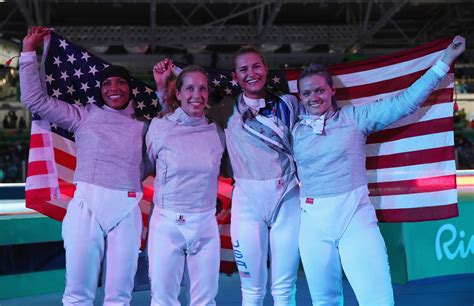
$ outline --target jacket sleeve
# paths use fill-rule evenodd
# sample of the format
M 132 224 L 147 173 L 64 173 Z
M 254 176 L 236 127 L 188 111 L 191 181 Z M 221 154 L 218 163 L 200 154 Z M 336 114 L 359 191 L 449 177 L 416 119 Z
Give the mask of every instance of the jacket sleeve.
M 168 89 L 163 89 L 161 90 L 156 90 L 155 93 L 159 104 L 161 108 L 161 112 L 168 112 L 166 100 L 167 98 Z
M 355 107 L 347 107 L 343 108 L 345 113 L 356 121 L 360 129 L 367 135 L 380 130 L 406 116 L 415 112 L 436 88 L 449 70 L 449 66 L 440 60 L 422 76 L 409 87 L 399 94 L 393 97 L 385 99 L 364 105 Z
M 216 123 L 217 133 L 218 133 L 221 145 L 222 145 L 223 151 L 220 164 L 219 175 L 228 178 L 232 177 L 233 175 L 232 167 L 230 162 L 230 158 L 227 151 L 226 144 L 225 133 L 223 129 L 220 125 Z
M 165 136 L 167 132 L 167 127 L 163 124 L 165 119 L 155 117 L 151 122 L 145 137 L 147 158 L 150 163 L 152 163 L 154 169 L 158 163 L 157 159 L 161 149 Z
M 56 124 L 60 127 L 68 130 L 71 132 L 75 132 L 87 114 L 87 109 L 81 106 L 68 104 L 67 102 L 48 96 L 42 87 L 39 72 L 37 68 L 36 52 L 23 52 L 20 58 L 20 81 L 21 101 L 31 112 L 52 123 Z
M 301 114 L 301 106 L 298 98 L 293 95 L 289 94 L 288 94 L 281 96 L 282 100 L 285 101 L 288 107 L 290 112 L 289 116 L 290 120 L 290 125 L 289 127 L 290 131 L 291 131 L 296 123 L 299 119 L 299 115 Z

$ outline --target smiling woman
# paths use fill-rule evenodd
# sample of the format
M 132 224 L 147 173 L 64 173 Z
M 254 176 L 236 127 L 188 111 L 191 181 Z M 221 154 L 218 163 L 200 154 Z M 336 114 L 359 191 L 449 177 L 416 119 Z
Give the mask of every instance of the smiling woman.
M 444 78 L 449 71 L 451 63 L 465 50 L 464 37 L 456 36 L 447 48 L 438 62 L 407 89 L 392 97 L 356 107 L 351 105 L 337 108 L 334 103 L 335 90 L 329 73 L 320 65 L 310 64 L 302 73 L 298 80 L 298 89 L 307 114 L 296 125 L 292 132 L 293 140 L 293 151 L 301 184 L 300 192 L 302 213 L 299 241 L 300 253 L 314 305 L 319 303 L 335 305 L 342 301 L 342 267 L 361 305 L 393 305 L 394 301 L 388 262 L 388 257 L 385 244 L 378 227 L 375 209 L 370 200 L 365 166 L 367 137 L 372 134 L 415 112 Z M 372 268 L 369 276 L 366 270 L 368 266 Z
M 122 109 L 126 106 L 129 101 L 130 93 L 130 87 L 126 80 L 120 77 L 109 77 L 103 81 L 101 85 L 101 95 L 105 103 L 110 107 L 116 109 Z
M 192 66 L 185 69 L 178 77 L 176 84 L 176 98 L 179 100 L 181 107 L 185 113 L 192 117 L 199 117 L 203 115 L 204 109 L 207 104 L 209 95 L 209 88 L 208 79 L 204 71 L 201 68 Z
M 100 84 L 101 100 L 99 104 L 105 104 L 110 107 L 118 110 L 126 108 L 128 104 L 131 99 L 131 78 L 128 71 L 124 67 L 112 65 L 113 66 L 109 66 L 100 72 L 99 79 Z
M 254 99 L 265 97 L 265 89 L 268 72 L 268 67 L 263 57 L 259 53 L 253 52 L 247 52 L 235 57 L 235 65 L 234 72 L 232 73 L 234 80 L 236 80 L 244 92 L 246 97 Z
M 150 159 L 156 163 L 156 174 L 154 182 L 155 191 L 153 199 L 154 208 L 150 221 L 148 243 L 149 265 L 152 299 L 151 305 L 180 305 L 178 298 L 183 272 L 187 270 L 189 305 L 215 305 L 219 275 L 220 242 L 215 212 L 215 201 L 217 194 L 219 167 L 224 148 L 224 132 L 214 123 L 208 121 L 204 114 L 204 109 L 208 101 L 208 78 L 203 69 L 196 66 L 191 66 L 182 70 L 176 81 L 176 88 L 170 87 L 167 105 L 167 113 L 162 118 L 153 118 L 146 137 L 147 149 Z M 172 62 L 166 59 L 156 64 L 153 70 L 157 88 L 161 90 L 167 83 L 171 72 Z
M 66 262 L 67 280 L 63 300 L 64 305 L 74 304 L 79 300 L 85 303 L 94 301 L 101 264 L 106 256 L 113 256 L 115 261 L 105 261 L 104 304 L 129 304 L 131 297 L 137 264 L 142 228 L 142 222 L 139 203 L 143 194 L 141 182 L 146 172 L 143 140 L 148 124 L 135 118 L 130 92 L 130 78 L 127 70 L 122 67 L 110 66 L 101 72 L 100 81 L 102 103 L 83 106 L 69 104 L 64 101 L 46 95 L 41 86 L 41 78 L 37 69 L 36 48 L 51 31 L 46 27 L 32 27 L 23 40 L 23 51 L 20 58 L 20 75 L 21 101 L 31 112 L 52 123 L 75 134 L 77 165 L 74 176 L 75 191 L 74 196 L 69 204 L 62 226 L 62 235 L 66 252 Z M 123 248 L 122 241 L 129 241 L 127 248 Z M 114 268 L 107 267 L 113 263 Z
M 261 305 L 265 297 L 267 284 L 267 267 L 268 255 L 271 254 L 271 291 L 275 305 L 291 305 L 295 304 L 296 281 L 299 262 L 298 244 L 294 237 L 298 237 L 300 212 L 298 205 L 298 187 L 293 159 L 290 147 L 290 133 L 300 112 L 297 100 L 293 95 L 277 95 L 266 90 L 268 70 L 268 66 L 260 51 L 252 46 L 244 46 L 235 53 L 232 77 L 239 84 L 243 91 L 236 101 L 233 112 L 229 119 L 225 130 L 227 147 L 236 183 L 232 197 L 231 234 L 234 254 L 238 254 L 238 266 L 241 282 L 243 305 Z

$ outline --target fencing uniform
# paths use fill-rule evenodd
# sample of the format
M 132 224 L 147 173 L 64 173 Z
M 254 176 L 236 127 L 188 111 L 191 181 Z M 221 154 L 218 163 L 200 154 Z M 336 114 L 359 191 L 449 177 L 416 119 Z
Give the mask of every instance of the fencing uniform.
M 62 234 L 66 251 L 66 286 L 63 298 L 63 305 L 93 305 L 101 264 L 105 260 L 104 270 L 105 276 L 104 290 L 105 294 L 104 305 L 129 305 L 136 271 L 142 227 L 141 213 L 138 204 L 142 196 L 142 179 L 147 171 L 144 160 L 145 153 L 143 140 L 147 129 L 147 123 L 134 119 L 133 102 L 122 110 L 116 110 L 107 106 L 100 107 L 96 105 L 78 106 L 47 96 L 41 87 L 35 52 L 23 52 L 20 59 L 20 72 L 21 100 L 30 111 L 53 123 L 75 134 L 77 167 L 74 176 L 76 191 L 68 207 L 62 230 Z
M 182 278 L 184 272 L 189 282 L 188 292 L 190 305 L 215 305 L 214 299 L 217 293 L 220 261 L 220 240 L 215 213 L 219 168 L 225 144 L 224 134 L 215 123 L 209 123 L 204 116 L 197 118 L 189 116 L 179 107 L 174 113 L 163 118 L 154 118 L 146 137 L 148 155 L 156 164 L 154 207 L 150 223 L 148 243 L 149 271 L 151 282 L 152 305 L 169 306 L 180 305 L 178 298 Z
M 266 292 L 268 255 L 271 260 L 271 291 L 275 305 L 293 305 L 295 301 L 297 271 L 299 264 L 297 237 L 299 229 L 300 211 L 298 204 L 298 184 L 295 174 L 294 162 L 291 153 L 290 132 L 299 114 L 298 100 L 292 95 L 278 96 L 268 94 L 266 99 L 252 100 L 240 95 L 225 129 L 227 147 L 235 181 L 235 185 L 232 198 L 231 235 L 235 257 L 241 280 L 243 305 L 262 305 Z M 250 107 L 259 111 L 255 116 Z
M 450 68 L 440 61 L 412 85 L 400 94 L 392 98 L 356 107 L 350 105 L 334 111 L 329 111 L 321 117 L 305 116 L 296 125 L 293 131 L 293 149 L 301 185 L 301 204 L 302 210 L 300 234 L 300 252 L 312 299 L 314 305 L 343 305 L 341 265 L 357 297 L 359 305 L 394 305 L 393 296 L 387 255 L 384 242 L 378 227 L 374 208 L 368 197 L 367 180 L 365 172 L 365 149 L 366 137 L 373 132 L 380 130 L 407 115 L 416 111 L 438 84 Z

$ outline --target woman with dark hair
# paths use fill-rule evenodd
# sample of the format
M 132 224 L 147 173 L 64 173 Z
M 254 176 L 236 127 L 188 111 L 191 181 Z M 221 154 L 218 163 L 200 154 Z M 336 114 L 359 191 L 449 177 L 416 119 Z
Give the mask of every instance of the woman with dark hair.
M 49 96 L 42 89 L 40 76 L 37 69 L 36 48 L 50 32 L 46 27 L 31 27 L 23 41 L 23 51 L 20 58 L 20 77 L 21 101 L 31 112 L 75 134 L 77 166 L 74 175 L 74 181 L 76 188 L 73 199 L 69 203 L 62 227 L 62 235 L 66 252 L 66 286 L 63 298 L 63 305 L 93 305 L 102 263 L 104 261 L 104 305 L 129 305 L 133 288 L 141 239 L 142 227 L 141 211 L 138 204 L 143 194 L 141 183 L 145 173 L 145 154 L 143 141 L 148 124 L 135 118 L 130 87 L 130 75 L 125 68 L 118 66 L 111 66 L 101 71 L 100 78 L 101 105 L 91 104 L 84 106 L 72 105 Z
M 300 202 L 302 209 L 300 233 L 299 237 L 300 253 L 312 299 L 314 305 L 343 305 L 341 265 L 356 295 L 359 305 L 373 305 L 382 306 L 394 304 L 387 254 L 384 242 L 378 227 L 374 208 L 369 199 L 365 166 L 365 143 L 368 135 L 379 130 L 416 111 L 445 76 L 456 57 L 464 51 L 465 45 L 464 38 L 457 36 L 447 48 L 442 58 L 419 79 L 403 92 L 391 98 L 356 107 L 350 106 L 338 108 L 335 102 L 335 91 L 330 73 L 319 65 L 309 65 L 302 73 L 298 80 L 298 90 L 307 114 L 298 122 L 293 130 L 293 151 L 301 183 Z
M 183 272 L 187 280 L 190 305 L 215 305 L 214 299 L 217 293 L 218 285 L 220 257 L 220 240 L 215 213 L 219 168 L 225 144 L 224 132 L 213 122 L 209 122 L 204 113 L 204 109 L 208 101 L 209 88 L 207 75 L 202 68 L 195 66 L 188 66 L 177 76 L 175 89 L 170 87 L 166 106 L 167 112 L 163 117 L 153 119 L 146 137 L 148 155 L 156 164 L 154 207 L 150 222 L 148 243 L 149 261 L 149 273 L 151 284 L 152 305 L 180 305 L 178 298 Z M 155 64 L 154 73 L 157 89 L 162 90 L 170 75 L 172 62 L 167 59 Z

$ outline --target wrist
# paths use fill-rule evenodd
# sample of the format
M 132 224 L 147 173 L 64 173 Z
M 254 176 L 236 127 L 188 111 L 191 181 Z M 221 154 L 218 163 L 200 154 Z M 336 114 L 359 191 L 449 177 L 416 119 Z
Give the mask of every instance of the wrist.
M 452 59 L 446 56 L 443 56 L 441 59 L 442 62 L 447 65 L 450 66 L 454 60 L 455 59 Z
M 167 88 L 166 83 L 158 82 L 160 83 L 156 82 L 155 84 L 156 86 L 156 90 L 158 91 L 162 91 L 166 89 Z
M 443 77 L 448 73 L 450 69 L 450 65 L 446 63 L 442 58 L 441 60 L 437 61 L 433 66 L 433 70 L 439 77 Z
M 33 46 L 29 44 L 23 44 L 23 49 L 22 47 L 23 52 L 28 52 L 35 51 L 36 48 Z

